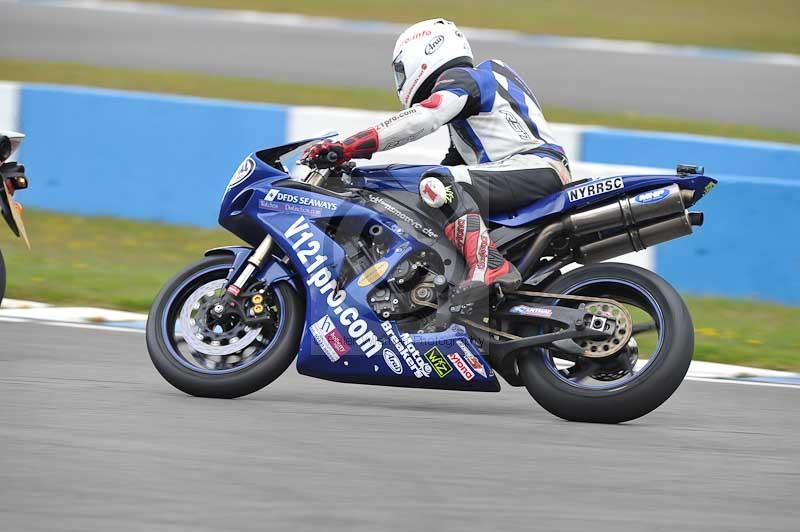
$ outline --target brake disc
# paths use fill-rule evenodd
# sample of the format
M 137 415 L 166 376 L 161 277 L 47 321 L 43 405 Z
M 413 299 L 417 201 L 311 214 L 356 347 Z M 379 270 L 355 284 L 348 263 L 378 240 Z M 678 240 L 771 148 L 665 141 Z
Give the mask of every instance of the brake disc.
M 227 328 L 217 325 L 212 327 L 208 322 L 208 314 L 215 303 L 224 292 L 226 280 L 218 279 L 207 283 L 197 288 L 186 300 L 181 311 L 179 321 L 184 340 L 195 351 L 202 354 L 212 356 L 223 356 L 232 355 L 246 348 L 261 332 L 261 328 L 251 328 L 240 321 Z
M 585 338 L 573 340 L 579 345 L 585 349 L 584 356 L 591 358 L 601 358 L 615 354 L 626 345 L 631 336 L 631 329 L 632 325 L 629 315 L 624 308 L 615 303 L 599 302 L 594 302 L 586 305 L 585 310 L 592 315 L 591 322 L 588 327 L 608 336 L 601 338 Z

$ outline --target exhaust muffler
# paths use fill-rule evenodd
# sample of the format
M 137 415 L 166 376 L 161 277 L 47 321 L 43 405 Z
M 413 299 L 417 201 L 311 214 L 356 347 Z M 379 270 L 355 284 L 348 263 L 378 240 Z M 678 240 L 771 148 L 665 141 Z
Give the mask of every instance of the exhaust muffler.
M 644 192 L 633 196 L 625 196 L 614 202 L 592 209 L 575 213 L 566 218 L 566 228 L 574 234 L 579 235 L 622 227 L 638 226 L 650 220 L 669 217 L 680 213 L 686 210 L 684 200 L 691 201 L 692 191 L 681 191 L 677 184 L 672 184 L 666 187 Z M 684 193 L 689 196 L 684 198 Z
M 660 243 L 692 234 L 692 225 L 702 225 L 703 218 L 701 213 L 689 213 L 685 211 L 679 215 L 650 225 L 638 227 L 630 227 L 621 234 L 579 247 L 576 251 L 577 261 L 582 264 L 593 263 L 609 259 L 632 252 L 642 250 Z

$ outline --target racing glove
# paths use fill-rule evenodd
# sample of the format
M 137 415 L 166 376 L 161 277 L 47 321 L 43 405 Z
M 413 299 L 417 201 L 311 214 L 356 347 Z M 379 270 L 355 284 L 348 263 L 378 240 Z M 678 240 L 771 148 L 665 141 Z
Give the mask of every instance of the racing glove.
M 370 159 L 373 153 L 378 152 L 378 133 L 373 127 L 350 136 L 342 142 L 332 142 L 328 140 L 312 145 L 305 151 L 302 159 L 305 164 L 319 168 L 329 168 L 341 164 L 354 158 L 361 159 Z
M 326 139 L 325 141 L 315 144 L 306 149 L 302 158 L 303 163 L 316 168 L 329 168 L 337 165 L 349 160 L 346 156 L 343 144 L 340 142 L 332 142 Z

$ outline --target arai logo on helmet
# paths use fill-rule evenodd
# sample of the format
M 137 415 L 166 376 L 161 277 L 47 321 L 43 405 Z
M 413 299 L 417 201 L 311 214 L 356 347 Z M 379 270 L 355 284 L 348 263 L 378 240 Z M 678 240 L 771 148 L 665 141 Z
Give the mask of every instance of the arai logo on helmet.
M 237 185 L 249 177 L 253 172 L 256 166 L 255 162 L 251 157 L 247 157 L 240 165 L 232 177 L 228 185 L 228 188 L 231 188 Z
M 438 35 L 431 39 L 428 43 L 425 48 L 425 54 L 430 55 L 434 53 L 441 45 L 444 42 L 445 38 L 443 35 Z
M 646 204 L 656 202 L 661 200 L 665 198 L 669 193 L 669 189 L 663 188 L 645 192 L 637 195 L 634 199 L 635 202 L 641 204 Z

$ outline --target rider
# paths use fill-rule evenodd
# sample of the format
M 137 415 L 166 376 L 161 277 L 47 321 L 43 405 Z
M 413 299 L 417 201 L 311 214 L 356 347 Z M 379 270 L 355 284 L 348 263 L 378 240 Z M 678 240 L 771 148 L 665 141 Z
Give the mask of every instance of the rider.
M 442 209 L 448 220 L 444 233 L 463 256 L 469 269 L 467 278 L 454 292 L 450 300 L 455 303 L 472 302 L 489 294 L 489 286 L 497 284 L 508 290 L 516 289 L 522 281 L 518 270 L 496 250 L 481 215 L 490 215 L 520 208 L 560 189 L 572 180 L 563 147 L 558 145 L 534 95 L 522 79 L 503 61 L 490 60 L 473 67 L 473 56 L 468 41 L 454 23 L 440 18 L 416 23 L 400 35 L 394 48 L 393 65 L 398 96 L 405 110 L 340 142 L 323 141 L 309 148 L 303 157 L 312 164 L 323 167 L 353 159 L 371 158 L 373 153 L 398 147 L 432 133 L 446 124 L 450 132 L 451 146 L 440 167 L 421 176 L 420 197 L 431 208 Z

